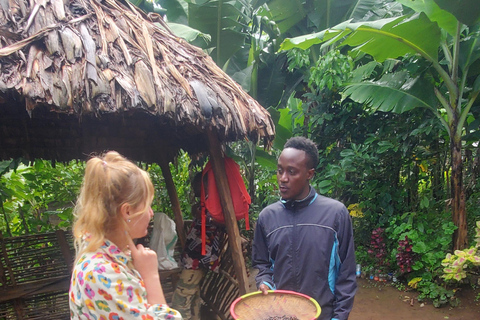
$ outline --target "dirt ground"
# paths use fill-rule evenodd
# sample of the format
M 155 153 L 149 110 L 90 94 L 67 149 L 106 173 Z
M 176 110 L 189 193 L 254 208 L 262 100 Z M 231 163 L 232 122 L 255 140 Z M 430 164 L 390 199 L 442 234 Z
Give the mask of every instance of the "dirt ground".
M 417 300 L 418 293 L 414 291 L 400 291 L 389 283 L 385 283 L 377 282 L 365 279 L 358 279 L 358 290 L 356 295 L 353 309 L 348 320 L 417 320 L 441 320 L 445 319 L 454 320 L 480 320 L 480 301 L 475 301 L 476 295 L 480 292 L 469 289 L 464 289 L 457 291 L 457 295 L 460 300 L 460 305 L 454 308 L 447 306 L 439 308 L 435 308 L 430 302 L 422 303 Z
M 358 278 L 358 290 L 356 295 L 353 309 L 348 320 L 457 320 L 480 320 L 480 301 L 476 301 L 476 296 L 480 293 L 480 289 L 475 290 L 467 288 L 457 291 L 456 295 L 460 301 L 460 305 L 454 308 L 447 306 L 439 308 L 435 308 L 430 301 L 422 302 L 417 301 L 418 292 L 414 291 L 400 291 L 390 282 L 384 283 L 366 279 Z M 257 270 L 251 269 L 249 274 L 251 291 L 256 291 L 254 278 Z

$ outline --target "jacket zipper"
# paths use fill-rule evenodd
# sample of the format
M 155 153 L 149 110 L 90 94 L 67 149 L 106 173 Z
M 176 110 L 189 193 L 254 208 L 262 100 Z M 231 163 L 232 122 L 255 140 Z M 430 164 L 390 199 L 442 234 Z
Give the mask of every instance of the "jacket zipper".
M 299 291 L 298 271 L 297 266 L 296 248 L 297 248 L 297 231 L 296 233 L 297 225 L 297 207 L 293 205 L 293 228 L 292 245 L 292 249 L 293 269 L 294 277 L 295 291 Z

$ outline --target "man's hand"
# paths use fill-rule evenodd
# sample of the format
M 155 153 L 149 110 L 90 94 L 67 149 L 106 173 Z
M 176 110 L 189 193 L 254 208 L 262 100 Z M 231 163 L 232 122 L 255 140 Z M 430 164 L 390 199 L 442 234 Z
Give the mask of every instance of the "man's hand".
M 270 290 L 270 289 L 267 285 L 263 284 L 261 284 L 258 289 L 261 291 L 262 291 L 263 294 L 266 295 L 268 294 L 268 290 Z

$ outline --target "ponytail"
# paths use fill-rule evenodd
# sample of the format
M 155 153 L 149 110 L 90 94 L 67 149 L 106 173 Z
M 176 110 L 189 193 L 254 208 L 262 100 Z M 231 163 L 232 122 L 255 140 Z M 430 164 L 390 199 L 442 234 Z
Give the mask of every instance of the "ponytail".
M 94 157 L 88 160 L 81 189 L 74 211 L 75 219 L 73 229 L 77 258 L 85 251 L 89 252 L 97 250 L 105 240 L 105 235 L 115 230 L 128 230 L 128 226 L 121 217 L 120 210 L 121 206 L 126 203 L 137 211 L 133 215 L 141 214 L 153 202 L 154 189 L 148 173 L 141 169 L 133 163 L 114 151 L 110 151 L 102 156 Z

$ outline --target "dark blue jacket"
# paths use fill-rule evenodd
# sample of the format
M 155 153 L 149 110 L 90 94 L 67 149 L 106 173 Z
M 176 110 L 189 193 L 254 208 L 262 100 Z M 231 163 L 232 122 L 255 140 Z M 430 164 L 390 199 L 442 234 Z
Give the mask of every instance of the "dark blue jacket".
M 351 220 L 347 209 L 341 202 L 317 194 L 312 187 L 310 193 L 305 199 L 298 201 L 287 201 L 281 200 L 265 208 L 260 214 L 255 229 L 252 255 L 253 267 L 260 270 L 256 278 L 257 287 L 264 282 L 273 289 L 291 290 L 308 295 L 316 300 L 322 308 L 320 319 L 336 319 L 343 320 L 347 319 L 352 307 L 357 286 L 355 272 L 355 261 L 353 235 Z

